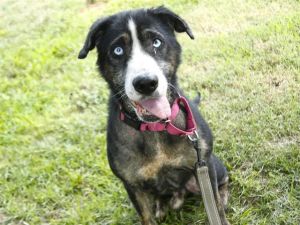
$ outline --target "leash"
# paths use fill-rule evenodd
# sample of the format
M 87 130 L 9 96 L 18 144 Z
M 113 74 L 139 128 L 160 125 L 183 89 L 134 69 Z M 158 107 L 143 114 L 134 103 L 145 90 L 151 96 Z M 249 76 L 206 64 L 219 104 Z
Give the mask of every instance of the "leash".
M 200 139 L 198 134 L 195 130 L 193 137 L 192 135 L 188 135 L 189 140 L 192 142 L 193 146 L 197 153 L 197 161 L 195 165 L 195 171 L 197 175 L 197 178 L 198 184 L 200 188 L 202 197 L 204 204 L 208 217 L 209 223 L 212 225 L 222 225 L 220 217 L 217 208 L 215 199 L 212 188 L 207 166 L 205 160 L 201 159 L 201 149 L 199 145 L 199 141 Z
M 167 131 L 170 135 L 186 136 L 188 137 L 197 153 L 197 161 L 195 164 L 195 171 L 198 183 L 204 203 L 205 208 L 208 216 L 209 222 L 212 225 L 222 225 L 220 217 L 217 208 L 216 203 L 211 184 L 206 161 L 203 159 L 201 159 L 201 149 L 199 143 L 200 138 L 197 132 L 197 128 L 192 111 L 186 98 L 178 94 L 180 97 L 176 98 L 171 108 L 171 116 L 168 120 L 156 122 L 143 122 L 138 120 L 131 117 L 126 113 L 121 110 L 120 115 L 120 120 L 121 120 L 128 125 L 140 131 Z M 180 103 L 182 103 L 185 108 L 186 112 L 186 130 L 182 130 L 176 127 L 172 122 L 176 117 L 180 109 Z

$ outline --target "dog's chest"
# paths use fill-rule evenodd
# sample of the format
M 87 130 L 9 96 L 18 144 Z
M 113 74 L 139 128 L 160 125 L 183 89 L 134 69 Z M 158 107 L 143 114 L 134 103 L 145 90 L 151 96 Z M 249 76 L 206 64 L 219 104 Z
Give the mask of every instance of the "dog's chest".
M 188 152 L 190 148 L 184 144 L 171 148 L 168 146 L 162 145 L 158 143 L 156 146 L 157 152 L 155 156 L 150 160 L 141 166 L 137 171 L 138 182 L 141 184 L 144 189 L 148 189 L 160 195 L 171 195 L 175 191 L 181 190 L 189 180 L 193 174 L 193 166 L 194 160 L 191 156 L 193 152 Z M 177 149 L 176 147 L 180 148 L 182 149 Z
M 130 160 L 127 160 L 125 165 L 126 169 L 122 170 L 125 174 L 124 175 L 126 180 L 133 184 L 137 184 L 142 185 L 146 188 L 156 189 L 158 192 L 169 189 L 169 188 L 174 189 L 178 188 L 183 185 L 192 174 L 193 168 L 196 158 L 195 152 L 189 142 L 181 137 L 175 140 L 167 140 L 159 138 L 154 134 L 153 138 L 144 141 L 142 147 L 138 149 L 131 155 Z
M 146 180 L 153 178 L 155 178 L 163 167 L 178 167 L 183 165 L 185 160 L 184 156 L 183 154 L 179 154 L 176 152 L 174 152 L 166 146 L 159 143 L 156 143 L 154 147 L 155 149 L 155 153 L 154 155 L 150 157 L 146 156 L 143 156 L 143 162 L 140 166 L 137 171 L 137 175 L 141 177 Z

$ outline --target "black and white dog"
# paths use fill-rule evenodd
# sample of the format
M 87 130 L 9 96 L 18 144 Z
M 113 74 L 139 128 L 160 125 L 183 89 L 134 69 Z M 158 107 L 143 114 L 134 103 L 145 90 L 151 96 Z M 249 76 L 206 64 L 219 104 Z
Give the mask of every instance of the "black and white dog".
M 130 198 L 141 218 L 142 224 L 147 225 L 152 225 L 156 224 L 155 218 L 162 219 L 166 214 L 168 208 L 179 209 L 183 204 L 186 193 L 201 194 L 196 181 L 194 167 L 196 160 L 196 152 L 186 136 L 180 136 L 172 135 L 165 131 L 156 132 L 150 131 L 140 131 L 141 123 L 164 123 L 169 119 L 172 113 L 171 106 L 177 97 L 179 92 L 182 95 L 177 82 L 176 72 L 180 62 L 181 48 L 175 37 L 174 31 L 179 32 L 185 32 L 193 39 L 193 34 L 185 21 L 166 7 L 150 8 L 122 12 L 96 21 L 91 27 L 83 47 L 79 54 L 80 59 L 85 58 L 90 50 L 97 48 L 98 54 L 97 64 L 102 75 L 109 85 L 111 92 L 109 104 L 109 115 L 107 133 L 107 152 L 110 166 L 115 175 L 123 182 Z M 207 162 L 211 181 L 218 209 L 223 225 L 228 225 L 224 210 L 227 204 L 228 196 L 228 176 L 225 167 L 212 153 L 212 137 L 210 129 L 198 111 L 196 102 L 189 101 L 190 106 L 197 125 L 197 130 L 200 136 L 201 156 Z M 181 104 L 177 117 L 172 119 L 171 123 L 182 130 L 186 129 L 186 121 L 187 111 Z

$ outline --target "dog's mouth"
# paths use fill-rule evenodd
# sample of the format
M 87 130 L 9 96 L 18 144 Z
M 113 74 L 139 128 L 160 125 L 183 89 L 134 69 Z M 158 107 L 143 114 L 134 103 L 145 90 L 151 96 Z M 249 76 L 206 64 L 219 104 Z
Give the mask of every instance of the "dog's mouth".
M 156 118 L 163 119 L 167 119 L 171 114 L 171 109 L 170 104 L 166 96 L 159 96 L 161 97 L 146 99 L 147 100 L 135 101 L 131 101 L 134 108 L 135 108 L 137 115 L 143 118 L 149 116 L 155 116 Z

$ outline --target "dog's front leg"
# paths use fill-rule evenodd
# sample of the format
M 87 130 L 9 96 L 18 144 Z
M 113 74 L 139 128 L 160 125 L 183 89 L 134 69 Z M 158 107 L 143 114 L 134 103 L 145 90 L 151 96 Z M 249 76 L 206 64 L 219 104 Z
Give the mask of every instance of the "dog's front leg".
M 125 184 L 125 187 L 129 196 L 129 197 L 141 218 L 142 225 L 157 225 L 156 221 L 155 220 L 153 210 L 155 201 L 152 195 L 142 190 L 131 187 L 130 186 Z

